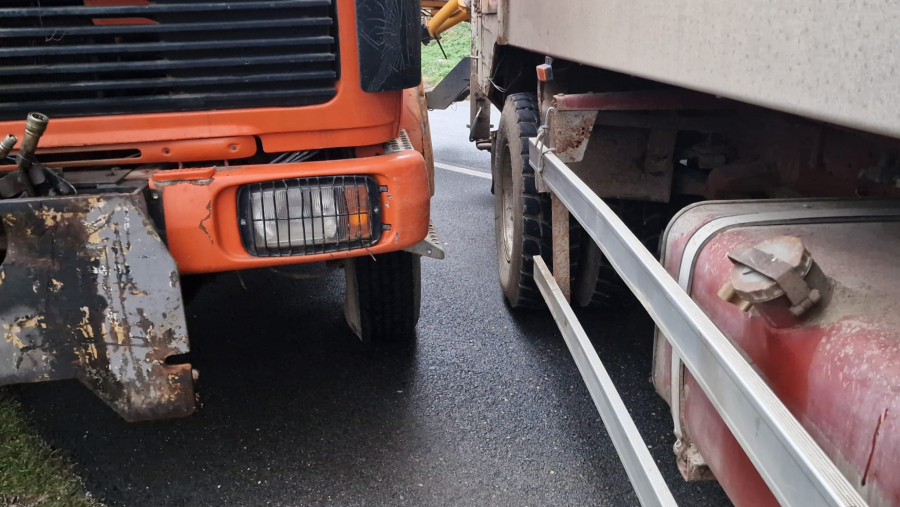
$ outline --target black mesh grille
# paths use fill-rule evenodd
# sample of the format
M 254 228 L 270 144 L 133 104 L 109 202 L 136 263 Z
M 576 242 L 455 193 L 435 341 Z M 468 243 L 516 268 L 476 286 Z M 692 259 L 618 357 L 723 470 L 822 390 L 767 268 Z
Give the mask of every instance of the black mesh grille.
M 287 107 L 323 103 L 333 97 L 338 74 L 336 14 L 332 0 L 152 0 L 152 4 L 143 0 L 0 0 L 0 120 L 23 119 L 28 111 L 38 111 L 56 117 L 268 107 Z
M 377 244 L 382 230 L 379 207 L 379 187 L 370 176 L 335 176 L 288 179 L 250 184 L 241 187 L 238 194 L 241 233 L 244 246 L 250 254 L 263 257 L 307 255 L 365 248 Z

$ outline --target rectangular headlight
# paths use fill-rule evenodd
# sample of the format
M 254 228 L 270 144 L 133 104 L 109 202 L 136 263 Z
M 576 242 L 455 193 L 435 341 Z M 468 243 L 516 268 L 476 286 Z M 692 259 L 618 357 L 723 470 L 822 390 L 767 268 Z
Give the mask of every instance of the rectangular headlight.
M 363 248 L 376 244 L 381 234 L 378 185 L 370 176 L 336 176 L 326 177 L 298 178 L 242 185 L 238 193 L 241 235 L 245 247 L 250 254 L 258 256 L 282 256 L 305 255 Z

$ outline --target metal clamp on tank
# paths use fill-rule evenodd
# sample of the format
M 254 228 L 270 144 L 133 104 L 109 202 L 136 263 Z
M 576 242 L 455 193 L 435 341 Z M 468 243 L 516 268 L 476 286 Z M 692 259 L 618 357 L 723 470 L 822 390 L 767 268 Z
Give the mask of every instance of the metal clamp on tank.
M 738 247 L 727 255 L 735 265 L 728 281 L 719 292 L 719 296 L 747 311 L 752 307 L 773 327 L 789 327 L 799 324 L 802 318 L 812 308 L 818 304 L 824 305 L 831 292 L 832 284 L 816 263 L 799 238 L 791 236 L 783 236 L 748 247 Z

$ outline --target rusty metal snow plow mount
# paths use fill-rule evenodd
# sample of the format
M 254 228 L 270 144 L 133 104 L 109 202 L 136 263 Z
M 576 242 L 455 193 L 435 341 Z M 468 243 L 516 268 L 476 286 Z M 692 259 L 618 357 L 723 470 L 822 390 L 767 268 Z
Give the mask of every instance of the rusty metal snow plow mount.
M 191 365 L 166 363 L 168 357 L 188 352 L 189 347 L 177 267 L 149 217 L 145 200 L 146 184 L 116 193 L 57 197 L 28 197 L 0 201 L 0 210 L 7 243 L 6 256 L 0 268 L 0 385 L 77 378 L 129 422 L 190 415 L 195 408 Z

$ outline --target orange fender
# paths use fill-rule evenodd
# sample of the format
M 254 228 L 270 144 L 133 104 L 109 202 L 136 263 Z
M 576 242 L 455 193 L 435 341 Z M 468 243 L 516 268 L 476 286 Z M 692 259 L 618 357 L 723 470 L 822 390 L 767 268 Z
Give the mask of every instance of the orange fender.
M 411 88 L 403 91 L 400 128 L 405 130 L 414 148 L 423 155 L 427 171 L 431 195 L 433 196 L 435 191 L 434 180 L 434 161 L 427 104 L 423 85 L 421 83 L 418 88 Z

